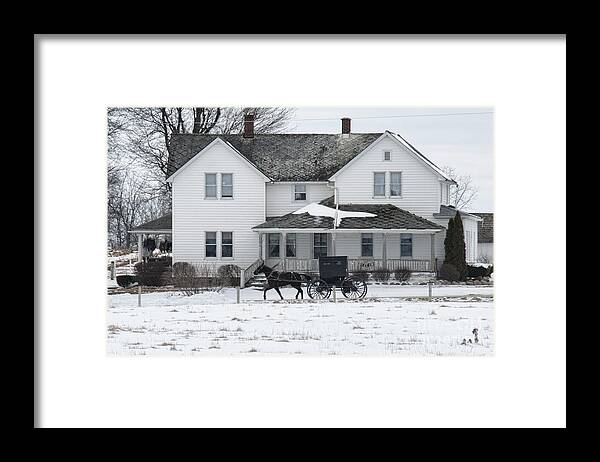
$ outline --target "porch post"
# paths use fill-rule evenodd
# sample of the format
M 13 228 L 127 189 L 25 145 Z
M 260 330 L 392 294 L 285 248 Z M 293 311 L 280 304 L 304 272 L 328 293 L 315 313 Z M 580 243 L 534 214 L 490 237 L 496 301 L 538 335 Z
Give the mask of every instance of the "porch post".
M 259 242 L 259 258 L 262 260 L 264 260 L 263 255 L 263 233 L 259 232 L 258 234 Z
M 288 269 L 286 268 L 287 264 L 286 257 L 287 253 L 286 232 L 282 230 L 281 234 L 280 249 L 280 258 L 282 258 L 283 262 L 283 270 L 285 271 Z
M 335 229 L 332 233 L 332 255 L 335 256 L 337 255 L 336 250 L 336 234 Z
M 141 262 L 143 258 L 143 251 L 142 247 L 143 239 L 143 234 L 139 233 L 141 234 L 138 234 L 138 262 Z
M 382 233 L 382 252 L 383 268 L 387 270 L 387 244 L 386 233 Z
M 435 233 L 432 233 L 430 239 L 430 245 L 431 243 L 430 250 L 430 270 L 434 272 L 436 271 L 435 264 Z

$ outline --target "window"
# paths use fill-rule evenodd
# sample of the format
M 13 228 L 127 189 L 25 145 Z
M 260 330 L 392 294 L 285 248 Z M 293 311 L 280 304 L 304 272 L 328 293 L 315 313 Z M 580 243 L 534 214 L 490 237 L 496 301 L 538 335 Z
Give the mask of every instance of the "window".
M 386 187 L 385 182 L 385 176 L 386 176 L 384 172 L 375 172 L 374 175 L 374 196 L 385 196 L 385 191 Z
M 361 235 L 361 256 L 366 257 L 373 257 L 373 234 L 371 233 L 364 233 L 362 234 Z
M 302 184 L 297 184 L 295 185 L 294 186 L 294 200 L 297 201 L 307 201 L 306 185 Z
M 225 173 L 221 174 L 221 197 L 224 198 L 233 198 L 233 193 L 232 174 L 230 173 Z
M 217 198 L 217 175 L 213 173 L 205 173 L 205 198 Z
M 395 197 L 400 197 L 401 195 L 401 172 L 391 172 L 390 175 L 390 196 Z
M 276 234 L 268 234 L 268 251 L 267 253 L 269 258 L 279 258 L 280 254 L 279 250 L 280 242 L 280 235 L 275 233 Z
M 327 256 L 327 233 L 314 233 L 313 250 L 313 258 L 317 259 L 322 256 Z
M 208 258 L 212 258 L 217 256 L 217 245 L 216 232 L 205 232 L 205 256 Z
M 389 151 L 384 151 L 384 161 L 391 161 L 391 152 Z
M 286 257 L 293 258 L 297 257 L 296 256 L 296 233 L 286 234 Z
M 401 240 L 400 247 L 401 245 L 400 252 L 400 256 L 403 257 L 412 257 L 413 245 L 412 238 L 412 234 L 401 234 L 400 237 L 400 242 Z
M 221 258 L 233 257 L 233 241 L 232 232 L 221 232 Z

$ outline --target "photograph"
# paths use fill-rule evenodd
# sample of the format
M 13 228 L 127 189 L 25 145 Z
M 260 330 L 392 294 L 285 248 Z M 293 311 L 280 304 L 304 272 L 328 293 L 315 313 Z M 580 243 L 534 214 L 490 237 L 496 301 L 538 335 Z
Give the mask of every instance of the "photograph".
M 493 178 L 493 107 L 395 108 L 303 107 L 108 107 L 107 112 L 107 354 L 112 355 L 364 355 L 481 356 L 494 355 Z

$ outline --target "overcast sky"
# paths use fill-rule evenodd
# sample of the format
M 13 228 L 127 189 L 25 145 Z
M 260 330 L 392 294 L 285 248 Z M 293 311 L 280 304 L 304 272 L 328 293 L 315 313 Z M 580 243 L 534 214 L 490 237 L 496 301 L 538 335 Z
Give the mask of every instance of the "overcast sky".
M 476 114 L 433 116 L 428 114 L 439 114 L 481 112 L 494 112 L 492 107 L 483 107 L 397 108 L 393 107 L 377 108 L 298 108 L 289 128 L 291 133 L 341 133 L 341 117 L 350 117 L 352 121 L 352 132 L 361 133 L 391 131 L 400 134 L 426 156 L 440 167 L 451 166 L 460 174 L 470 174 L 479 191 L 477 197 L 469 209 L 481 212 L 493 212 L 493 114 Z M 428 116 L 406 117 L 391 117 L 395 116 L 406 116 L 425 113 Z M 306 119 L 332 119 L 330 120 L 304 120 Z

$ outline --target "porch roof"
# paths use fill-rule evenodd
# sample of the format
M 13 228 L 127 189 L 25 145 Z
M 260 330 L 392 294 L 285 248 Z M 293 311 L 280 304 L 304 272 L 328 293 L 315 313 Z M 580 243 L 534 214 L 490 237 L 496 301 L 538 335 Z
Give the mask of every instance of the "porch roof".
M 129 231 L 129 233 L 136 234 L 167 234 L 171 233 L 172 227 L 172 217 L 171 212 L 158 218 L 154 220 L 149 221 L 138 226 Z
M 342 219 L 338 228 L 339 230 L 392 229 L 423 231 L 438 231 L 444 229 L 442 226 L 390 204 L 340 204 L 338 209 L 346 211 L 365 212 L 375 214 L 375 217 L 349 217 Z M 326 230 L 333 229 L 334 220 L 330 217 L 314 216 L 307 213 L 298 214 L 290 213 L 283 216 L 271 218 L 252 229 L 258 231 L 265 229 L 318 229 Z M 324 205 L 332 206 L 332 198 L 320 202 Z

